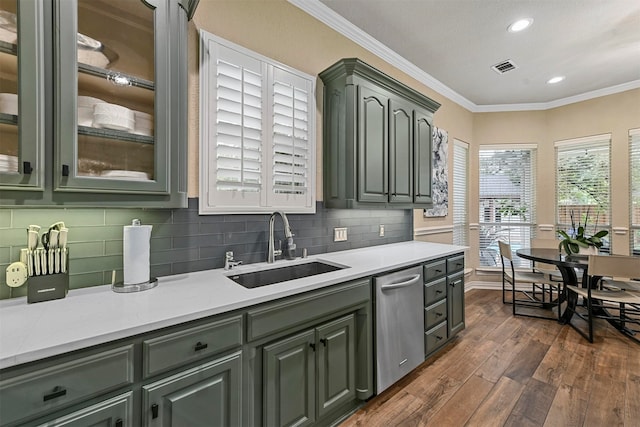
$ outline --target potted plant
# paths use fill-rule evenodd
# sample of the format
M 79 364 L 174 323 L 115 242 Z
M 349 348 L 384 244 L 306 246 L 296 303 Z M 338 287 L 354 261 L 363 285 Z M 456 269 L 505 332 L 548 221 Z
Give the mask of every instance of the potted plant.
M 563 230 L 557 230 L 558 235 L 563 238 L 562 239 L 559 245 L 559 249 L 564 249 L 568 255 L 581 253 L 581 249 L 595 248 L 596 252 L 603 244 L 602 238 L 609 234 L 607 230 L 601 230 L 590 236 L 586 236 L 587 222 L 589 214 L 588 209 L 585 217 L 584 224 L 580 224 L 579 222 L 576 228 L 572 210 L 570 215 L 571 219 L 571 229 L 570 234 Z M 597 223 L 597 219 L 593 229 L 595 230 Z

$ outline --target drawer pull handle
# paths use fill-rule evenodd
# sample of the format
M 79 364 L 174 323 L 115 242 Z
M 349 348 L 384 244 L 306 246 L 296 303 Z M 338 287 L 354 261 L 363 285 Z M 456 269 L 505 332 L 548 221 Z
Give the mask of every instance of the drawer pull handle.
M 158 404 L 155 404 L 155 403 L 151 405 L 152 417 L 152 419 L 156 419 L 158 416 L 159 412 L 159 408 Z
M 59 386 L 55 386 L 51 393 L 47 394 L 43 397 L 43 401 L 47 402 L 46 401 L 50 400 L 66 395 L 67 391 L 64 387 Z
M 438 340 L 442 340 L 444 338 L 441 336 L 436 336 L 437 341 Z
M 441 290 L 436 290 L 436 294 L 440 294 L 444 292 Z
M 123 420 L 120 418 L 118 418 L 115 423 L 115 427 L 123 427 Z
M 200 342 L 197 342 L 194 348 L 195 351 L 200 351 L 206 349 L 208 346 L 208 344 L 204 343 L 204 344 Z
M 443 313 L 437 312 L 435 313 L 437 317 L 439 317 L 443 316 Z
M 436 269 L 435 272 L 438 273 L 442 273 L 442 270 L 438 269 Z

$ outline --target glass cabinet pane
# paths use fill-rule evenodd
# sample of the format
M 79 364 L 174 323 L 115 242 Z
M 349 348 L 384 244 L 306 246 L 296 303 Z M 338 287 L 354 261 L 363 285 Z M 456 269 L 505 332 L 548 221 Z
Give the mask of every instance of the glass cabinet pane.
M 76 175 L 80 177 L 98 177 L 103 179 L 136 180 L 146 181 L 156 179 L 154 124 L 155 100 L 155 40 L 154 9 L 141 0 L 77 0 L 77 65 L 77 124 Z
M 18 119 L 18 35 L 17 0 L 0 0 L 0 174 L 15 174 L 19 172 L 18 165 L 20 153 L 19 144 Z

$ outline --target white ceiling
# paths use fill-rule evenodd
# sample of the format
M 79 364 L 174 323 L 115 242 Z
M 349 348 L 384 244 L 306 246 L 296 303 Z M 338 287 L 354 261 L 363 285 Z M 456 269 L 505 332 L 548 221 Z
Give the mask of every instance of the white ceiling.
M 545 109 L 599 96 L 640 87 L 640 0 L 288 0 L 304 10 L 439 92 L 473 111 L 491 111 Z M 525 17 L 533 18 L 533 25 L 519 33 L 509 33 L 506 28 L 516 20 Z M 490 66 L 508 59 L 517 65 L 516 69 L 499 76 Z M 545 82 L 555 75 L 566 76 L 565 81 L 551 86 Z

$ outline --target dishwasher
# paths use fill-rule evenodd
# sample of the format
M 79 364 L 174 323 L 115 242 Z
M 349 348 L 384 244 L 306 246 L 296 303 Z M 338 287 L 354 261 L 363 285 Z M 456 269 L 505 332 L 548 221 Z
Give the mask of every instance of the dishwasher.
M 403 270 L 374 278 L 376 323 L 376 389 L 378 394 L 407 374 L 424 361 L 424 325 L 423 302 L 423 280 L 422 265 Z

